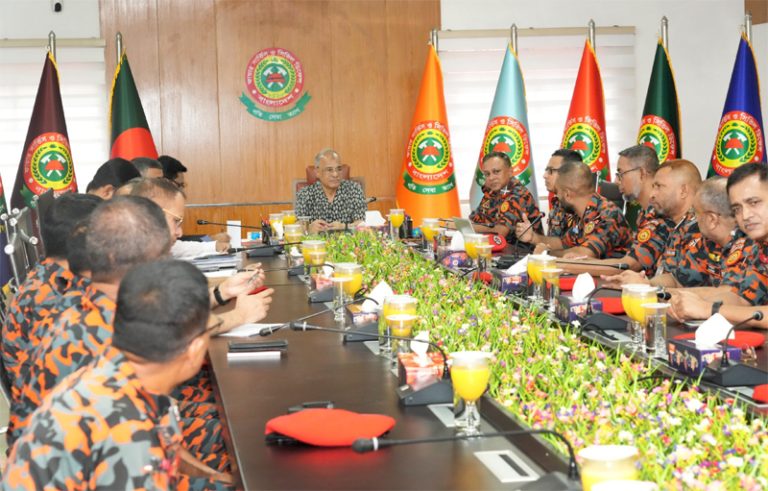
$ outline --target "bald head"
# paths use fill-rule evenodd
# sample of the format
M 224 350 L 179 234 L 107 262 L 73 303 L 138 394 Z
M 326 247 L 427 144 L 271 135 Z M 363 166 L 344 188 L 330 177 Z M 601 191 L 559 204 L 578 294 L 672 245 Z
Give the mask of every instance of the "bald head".
M 687 160 L 681 159 L 667 161 L 661 165 L 655 176 L 651 198 L 651 202 L 657 211 L 663 215 L 675 219 L 680 218 L 693 206 L 694 198 L 702 182 L 701 175 L 696 165 Z
M 581 162 L 573 161 L 565 161 L 558 171 L 558 175 L 555 186 L 558 194 L 563 190 L 567 190 L 579 197 L 590 195 L 594 192 L 595 178 L 589 166 Z
M 696 165 L 689 160 L 681 159 L 676 159 L 665 162 L 659 169 L 669 169 L 668 177 L 671 177 L 676 183 L 690 187 L 691 193 L 695 194 L 702 182 L 702 177 Z
M 722 177 L 717 176 L 706 180 L 702 183 L 697 192 L 695 205 L 697 210 L 701 209 L 707 211 L 715 213 L 719 215 L 727 217 L 731 216 L 731 209 L 726 188 L 727 180 Z

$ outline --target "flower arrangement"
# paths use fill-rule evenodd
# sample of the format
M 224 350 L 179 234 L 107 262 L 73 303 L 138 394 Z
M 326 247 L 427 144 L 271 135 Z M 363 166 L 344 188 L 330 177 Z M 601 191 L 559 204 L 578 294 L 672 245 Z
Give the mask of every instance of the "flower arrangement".
M 519 307 L 500 293 L 456 276 L 413 253 L 403 246 L 382 240 L 373 233 L 360 232 L 352 235 L 337 235 L 328 240 L 329 259 L 333 261 L 353 261 L 363 265 L 364 284 L 372 286 L 385 279 L 396 293 L 408 293 L 418 298 L 420 319 L 415 331 L 428 330 L 431 338 L 449 350 L 481 350 L 491 352 L 495 358 L 489 393 L 513 415 L 531 427 L 553 429 L 564 434 L 577 449 L 591 444 L 630 444 L 637 447 L 641 456 L 640 479 L 656 481 L 665 489 L 768 489 L 768 426 L 766 420 L 746 413 L 737 401 L 723 400 L 699 389 L 694 380 L 687 383 L 654 377 L 654 367 L 632 360 L 621 352 L 611 353 L 597 343 L 580 338 L 571 326 L 563 326 L 550 320 L 548 316 L 528 307 Z M 552 444 L 565 454 L 560 442 L 553 439 Z

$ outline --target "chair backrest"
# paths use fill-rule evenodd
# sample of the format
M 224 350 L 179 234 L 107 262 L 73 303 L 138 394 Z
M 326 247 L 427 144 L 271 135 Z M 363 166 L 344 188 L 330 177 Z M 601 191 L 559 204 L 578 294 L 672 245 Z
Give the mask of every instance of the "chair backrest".
M 605 181 L 600 180 L 597 185 L 597 190 L 598 194 L 607 199 L 613 202 L 621 209 L 623 208 L 624 199 L 619 189 L 617 184 L 611 182 Z
M 306 180 L 308 185 L 314 184 L 317 180 L 317 174 L 316 169 L 314 165 L 306 166 Z M 341 180 L 348 180 L 350 175 L 350 167 L 346 164 L 342 164 Z

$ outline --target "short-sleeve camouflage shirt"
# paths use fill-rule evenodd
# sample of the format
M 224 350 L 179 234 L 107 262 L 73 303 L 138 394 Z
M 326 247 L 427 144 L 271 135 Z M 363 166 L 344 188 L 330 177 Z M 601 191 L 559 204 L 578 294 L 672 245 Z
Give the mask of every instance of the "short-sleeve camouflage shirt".
M 561 240 L 565 248 L 585 247 L 592 251 L 597 258 L 604 258 L 623 257 L 632 242 L 631 231 L 623 215 L 617 206 L 610 201 L 594 193 L 581 218 L 576 216 L 573 224 L 565 233 Z
M 657 276 L 663 273 L 669 273 L 673 274 L 677 271 L 680 260 L 678 251 L 683 251 L 683 247 L 699 234 L 698 225 L 694 210 L 689 210 L 677 224 L 670 230 L 668 239 L 657 267 L 656 274 Z
M 478 208 L 471 213 L 469 217 L 473 222 L 490 227 L 498 225 L 506 226 L 510 231 L 505 238 L 509 241 L 513 241 L 517 239 L 514 233 L 515 225 L 522 220 L 523 212 L 531 222 L 539 218 L 542 214 L 539 210 L 531 193 L 522 183 L 513 178 L 504 189 L 497 191 L 485 190 Z M 540 221 L 533 228 L 538 234 L 544 230 Z
M 677 251 L 677 266 L 673 273 L 678 283 L 685 287 L 705 286 L 718 287 L 722 279 L 722 263 L 723 247 L 714 241 L 703 236 L 700 231 L 697 224 L 691 227 L 688 238 L 688 242 L 682 244 L 682 248 Z
M 2 490 L 54 489 L 61 490 L 105 489 L 126 490 L 175 489 L 179 470 L 181 436 L 177 408 L 169 397 L 150 393 L 142 385 L 131 365 L 120 351 L 109 347 L 102 357 L 73 374 L 45 398 L 44 402 L 32 416 L 32 422 L 13 448 L 3 473 Z
M 734 292 L 754 306 L 768 305 L 768 242 L 759 242 L 743 237 L 736 241 L 725 258 L 725 271 L 722 284 L 728 286 Z
M 642 211 L 638 214 L 637 231 L 635 235 L 635 240 L 630 249 L 627 255 L 639 263 L 642 269 L 646 274 L 651 275 L 655 272 L 659 258 L 661 257 L 670 234 L 670 230 L 674 228 L 674 222 L 667 218 L 660 216 L 651 205 Z
M 69 270 L 59 265 L 52 259 L 46 258 L 37 265 L 29 274 L 10 303 L 6 320 L 2 327 L 2 357 L 12 398 L 18 398 L 29 354 L 39 343 L 39 333 L 50 327 L 50 319 L 69 306 L 66 293 L 75 289 L 82 289 L 90 280 L 75 275 Z
M 558 198 L 555 195 L 551 200 L 551 204 L 547 219 L 548 226 L 547 235 L 551 237 L 563 237 L 566 231 L 572 227 L 575 218 L 573 214 L 566 212 L 562 206 Z

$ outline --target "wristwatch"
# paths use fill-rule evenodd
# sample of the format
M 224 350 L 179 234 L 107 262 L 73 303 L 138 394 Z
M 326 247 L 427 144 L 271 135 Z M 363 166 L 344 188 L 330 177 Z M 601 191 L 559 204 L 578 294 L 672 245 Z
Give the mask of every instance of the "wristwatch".
M 219 306 L 223 306 L 229 303 L 229 300 L 224 300 L 221 294 L 219 287 L 219 285 L 218 285 L 214 287 L 213 292 L 214 297 L 216 301 Z
M 713 303 L 711 309 L 711 315 L 714 315 L 719 312 L 720 309 L 723 304 L 723 301 L 717 301 Z

